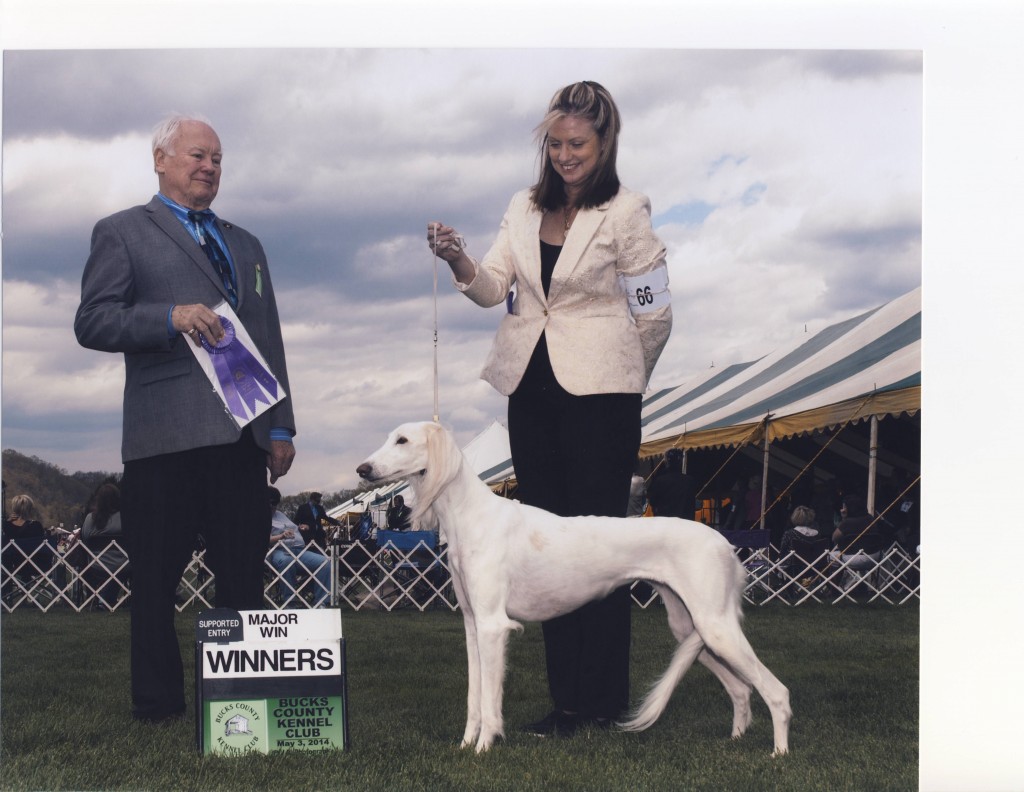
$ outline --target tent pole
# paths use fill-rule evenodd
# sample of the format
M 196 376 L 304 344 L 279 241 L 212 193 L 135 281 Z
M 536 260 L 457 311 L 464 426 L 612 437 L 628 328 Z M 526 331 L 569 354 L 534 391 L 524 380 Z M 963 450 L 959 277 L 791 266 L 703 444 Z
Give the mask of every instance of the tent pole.
M 770 442 L 769 423 L 770 415 L 765 421 L 764 449 L 763 454 L 763 466 L 761 488 L 761 511 L 759 527 L 762 531 L 765 527 L 765 517 L 767 502 L 767 490 L 770 452 Z
M 877 466 L 878 442 L 878 419 L 877 415 L 872 415 L 870 421 L 869 461 L 868 470 L 867 503 L 867 509 L 869 514 L 873 514 L 875 505 Z

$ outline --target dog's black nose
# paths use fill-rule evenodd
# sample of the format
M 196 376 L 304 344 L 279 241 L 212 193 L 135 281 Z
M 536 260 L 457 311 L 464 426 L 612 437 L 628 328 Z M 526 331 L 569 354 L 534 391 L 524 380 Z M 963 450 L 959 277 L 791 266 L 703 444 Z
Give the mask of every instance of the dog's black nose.
M 365 462 L 357 467 L 356 471 L 360 478 L 366 479 L 370 478 L 372 471 L 372 466 L 368 463 Z

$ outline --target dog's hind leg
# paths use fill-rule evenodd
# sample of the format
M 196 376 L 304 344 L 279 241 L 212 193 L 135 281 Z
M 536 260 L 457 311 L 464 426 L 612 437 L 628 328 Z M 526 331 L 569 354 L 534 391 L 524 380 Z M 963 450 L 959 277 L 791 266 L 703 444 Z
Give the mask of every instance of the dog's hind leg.
M 751 686 L 735 674 L 706 648 L 698 655 L 698 660 L 711 671 L 722 684 L 729 696 L 733 704 L 733 721 L 731 737 L 737 738 L 743 735 L 752 721 L 752 712 L 750 702 Z
M 739 737 L 747 730 L 752 720 L 750 701 L 751 686 L 735 674 L 729 667 L 722 663 L 704 647 L 696 659 L 711 671 L 724 687 L 733 704 L 732 738 Z M 679 643 L 694 631 L 693 621 L 689 611 L 685 604 L 673 590 L 663 585 L 656 587 L 665 605 L 670 628 Z
M 696 658 L 715 675 L 724 687 L 733 704 L 732 736 L 737 737 L 743 734 L 752 720 L 750 701 L 751 687 L 715 657 L 702 645 Z M 677 649 L 670 670 L 672 674 L 666 673 L 657 684 L 657 688 L 666 688 L 655 695 L 654 689 L 631 719 L 620 726 L 628 730 L 638 730 L 649 727 L 662 713 L 671 695 L 692 663 L 691 657 L 682 668 L 675 666 L 677 659 L 681 662 L 687 659 Z M 663 585 L 653 584 L 665 604 L 670 629 L 680 645 L 695 633 L 691 615 L 682 600 L 669 588 Z M 655 710 L 656 702 L 660 702 L 660 709 Z
M 751 684 L 763 698 L 772 715 L 774 738 L 774 755 L 788 753 L 788 733 L 791 714 L 789 691 L 758 659 L 740 627 L 738 612 L 729 607 L 726 612 L 716 617 L 696 621 L 696 626 L 708 648 L 718 660 L 727 665 L 737 675 Z

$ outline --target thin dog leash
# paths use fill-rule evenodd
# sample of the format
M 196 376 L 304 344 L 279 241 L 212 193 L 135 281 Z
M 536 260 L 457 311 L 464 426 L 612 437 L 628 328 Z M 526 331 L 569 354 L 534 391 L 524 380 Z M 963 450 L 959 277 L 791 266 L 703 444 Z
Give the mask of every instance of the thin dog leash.
M 437 224 L 435 224 L 433 232 L 434 239 L 433 252 L 433 423 L 439 423 L 439 384 L 438 361 L 438 259 L 437 252 Z
M 437 235 L 440 224 L 434 224 L 433 233 L 433 345 L 433 423 L 440 423 L 439 416 L 439 384 L 438 361 L 438 270 Z M 455 243 L 460 251 L 465 249 L 465 238 L 457 234 L 454 237 Z

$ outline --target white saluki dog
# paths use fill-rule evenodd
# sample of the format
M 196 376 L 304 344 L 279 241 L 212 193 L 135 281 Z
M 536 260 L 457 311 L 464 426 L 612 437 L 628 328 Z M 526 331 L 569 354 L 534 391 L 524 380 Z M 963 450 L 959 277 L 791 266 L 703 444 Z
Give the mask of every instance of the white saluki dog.
M 414 525 L 438 523 L 446 538 L 454 589 L 464 617 L 468 659 L 467 722 L 461 745 L 483 752 L 503 735 L 502 699 L 508 632 L 523 629 L 515 619 L 540 622 L 573 610 L 635 580 L 647 580 L 660 595 L 667 610 L 670 627 L 678 643 L 669 666 L 632 716 L 619 727 L 638 732 L 651 726 L 666 707 L 672 692 L 696 658 L 722 682 L 734 705 L 732 737 L 740 737 L 751 723 L 750 694 L 752 685 L 767 703 L 774 724 L 774 755 L 788 753 L 789 691 L 757 658 L 741 629 L 741 595 L 745 574 L 726 539 L 704 524 L 673 518 L 624 519 L 607 517 L 563 517 L 495 495 L 470 469 L 450 433 L 435 422 L 402 424 L 356 471 L 369 483 L 407 478 L 415 494 Z

